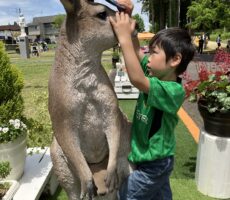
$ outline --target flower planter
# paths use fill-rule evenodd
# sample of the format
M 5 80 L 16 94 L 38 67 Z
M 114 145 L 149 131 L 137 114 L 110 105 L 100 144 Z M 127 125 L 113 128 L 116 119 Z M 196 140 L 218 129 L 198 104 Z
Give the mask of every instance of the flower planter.
M 205 102 L 199 101 L 198 104 L 198 108 L 201 115 L 203 119 L 204 123 L 204 128 L 209 134 L 214 135 L 221 137 L 230 137 L 230 112 L 223 113 L 219 112 L 210 113 L 204 103 Z
M 19 187 L 19 183 L 17 181 L 11 180 L 7 180 L 9 181 L 0 181 L 0 184 L 3 184 L 8 182 L 10 185 L 9 189 L 7 191 L 3 197 L 2 196 L 2 200 L 12 200 L 14 195 L 18 189 Z
M 215 198 L 220 199 L 230 199 L 230 188 L 229 190 L 230 182 L 230 142 L 230 138 L 224 137 L 220 137 L 210 134 L 203 130 L 201 130 L 200 133 L 198 148 L 197 155 L 196 166 L 195 179 L 198 191 L 205 195 Z M 200 198 L 195 198 L 198 199 Z
M 5 178 L 8 180 L 19 180 L 23 174 L 26 156 L 26 134 L 23 134 L 23 135 L 19 137 L 15 140 L 7 143 L 1 143 L 0 146 L 0 161 L 9 161 L 10 163 L 10 167 L 12 168 L 11 173 Z

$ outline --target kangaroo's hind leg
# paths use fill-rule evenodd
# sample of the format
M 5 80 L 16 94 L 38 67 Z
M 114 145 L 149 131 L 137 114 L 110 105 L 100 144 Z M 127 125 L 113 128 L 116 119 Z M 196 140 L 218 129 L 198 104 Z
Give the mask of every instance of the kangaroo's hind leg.
M 68 162 L 62 151 L 55 138 L 54 139 L 51 145 L 51 156 L 53 164 L 53 168 L 56 175 L 61 186 L 66 192 L 68 195 L 68 199 L 71 200 L 80 200 L 80 180 L 79 182 L 78 178 L 74 177 L 73 173 L 69 170 L 71 168 L 68 166 Z

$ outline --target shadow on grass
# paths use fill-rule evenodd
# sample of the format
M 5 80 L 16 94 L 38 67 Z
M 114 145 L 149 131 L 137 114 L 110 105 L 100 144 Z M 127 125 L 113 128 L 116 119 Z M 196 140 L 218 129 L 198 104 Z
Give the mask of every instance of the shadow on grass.
M 39 88 L 37 89 L 41 88 L 45 88 L 46 90 L 47 86 L 35 85 L 36 86 L 27 85 L 29 86 L 24 86 L 24 88 Z
M 66 194 L 63 189 L 59 186 L 58 187 L 54 195 L 52 196 L 50 195 L 48 191 L 44 191 L 40 197 L 39 200 L 66 200 L 68 199 Z
M 185 172 L 183 173 L 185 177 L 186 176 L 187 178 L 191 178 L 191 179 L 195 178 L 196 161 L 196 157 L 189 157 L 188 161 L 184 163 L 183 167 L 186 169 L 187 173 Z

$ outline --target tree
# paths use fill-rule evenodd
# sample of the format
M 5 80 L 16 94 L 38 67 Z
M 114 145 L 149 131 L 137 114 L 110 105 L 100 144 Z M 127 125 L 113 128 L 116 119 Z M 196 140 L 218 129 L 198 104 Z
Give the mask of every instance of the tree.
M 187 26 L 193 29 L 204 30 L 209 30 L 221 27 L 225 27 L 229 29 L 230 29 L 230 8 L 229 10 L 230 3 L 229 1 L 211 0 L 195 0 L 197 1 L 192 1 L 192 3 L 188 8 L 187 17 L 190 18 L 190 23 L 187 24 Z
M 169 27 L 176 26 L 185 27 L 185 26 L 187 22 L 186 18 L 187 8 L 191 3 L 191 0 L 139 0 L 137 1 L 142 2 L 142 11 L 148 13 L 149 13 L 149 20 L 153 27 L 154 32 L 156 32 L 166 27 L 166 25 Z
M 136 21 L 137 27 L 136 27 L 138 32 L 142 32 L 145 31 L 144 22 L 142 18 L 139 14 L 135 14 L 133 17 Z
M 23 80 L 21 72 L 17 70 L 14 66 L 11 65 L 9 58 L 6 53 L 4 49 L 4 46 L 2 42 L 0 42 L 0 95 L 0 122 L 4 122 L 12 118 L 21 118 L 24 107 L 23 100 L 21 92 L 22 92 L 23 84 Z
M 216 1 L 212 3 L 214 3 L 214 7 L 216 7 L 216 11 L 217 23 L 220 27 L 224 27 L 228 29 L 229 31 L 230 29 L 230 8 L 229 10 L 230 5 L 230 1 L 228 0 L 223 0 L 222 2 Z
M 60 29 L 62 24 L 64 20 L 66 15 L 62 14 L 60 14 L 55 17 L 53 26 L 58 29 Z

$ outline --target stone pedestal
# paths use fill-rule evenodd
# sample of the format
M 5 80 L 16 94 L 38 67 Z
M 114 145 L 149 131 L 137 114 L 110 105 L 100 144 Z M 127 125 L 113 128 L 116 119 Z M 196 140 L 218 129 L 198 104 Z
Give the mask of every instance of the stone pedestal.
M 20 49 L 20 54 L 22 58 L 30 58 L 30 52 L 29 45 L 29 41 L 27 36 L 23 36 L 25 37 L 20 37 L 19 47 Z
M 217 198 L 224 199 L 230 198 L 230 138 L 223 137 L 219 137 L 209 134 L 201 129 L 198 148 L 197 159 L 195 178 L 198 190 L 202 193 L 211 197 Z

